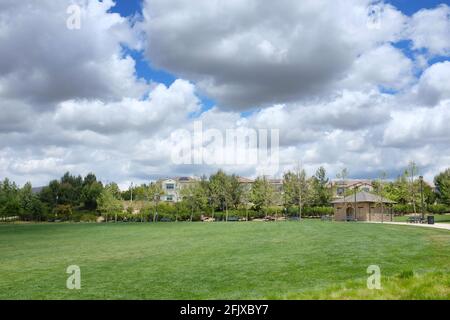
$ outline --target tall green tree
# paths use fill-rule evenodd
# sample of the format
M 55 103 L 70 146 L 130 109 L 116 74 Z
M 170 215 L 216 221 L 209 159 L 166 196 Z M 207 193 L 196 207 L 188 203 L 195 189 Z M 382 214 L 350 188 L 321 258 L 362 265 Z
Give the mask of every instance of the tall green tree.
M 163 189 L 161 184 L 158 182 L 152 182 L 148 187 L 146 190 L 145 195 L 146 193 L 146 198 L 154 204 L 154 208 L 153 221 L 155 222 L 157 221 L 158 211 L 158 207 L 159 203 L 161 200 L 161 198 L 165 193 Z
M 6 177 L 1 183 L 0 188 L 0 212 L 1 216 L 6 217 L 12 217 L 19 216 L 21 212 L 20 199 L 19 190 L 16 184 L 12 182 Z
M 42 202 L 46 203 L 49 207 L 51 209 L 53 209 L 57 204 L 59 199 L 60 189 L 60 184 L 58 180 L 54 180 L 50 181 L 48 186 L 44 187 L 40 193 L 40 198 Z
M 209 189 L 211 201 L 221 210 L 226 212 L 226 221 L 228 216 L 228 208 L 233 202 L 230 190 L 231 190 L 231 180 L 227 174 L 224 171 L 220 170 L 218 172 L 210 176 L 209 185 Z
M 416 204 L 419 200 L 418 195 L 419 194 L 418 189 L 418 185 L 415 180 L 415 178 L 418 173 L 418 169 L 416 164 L 414 161 L 410 161 L 407 168 L 406 173 L 408 177 L 409 194 L 410 202 L 413 206 L 413 210 L 415 214 L 417 212 L 416 208 Z
M 326 172 L 325 168 L 321 167 L 317 169 L 315 175 L 311 179 L 312 203 L 312 205 L 317 206 L 325 206 L 329 205 L 332 196 L 330 190 L 327 185 L 329 181 Z
M 254 182 L 251 189 L 251 195 L 250 197 L 255 209 L 258 211 L 266 211 L 269 206 L 273 205 L 274 201 L 274 189 L 266 177 L 258 177 Z
M 200 182 L 195 182 L 181 189 L 181 194 L 183 201 L 190 210 L 191 212 L 190 219 L 191 223 L 195 212 L 202 212 L 207 208 L 208 204 L 208 198 L 204 188 Z
M 387 183 L 384 188 L 384 193 L 386 197 L 400 204 L 408 204 L 410 199 L 408 181 L 406 171 L 402 175 L 398 176 L 396 180 L 392 182 Z
M 309 186 L 306 176 L 305 170 L 298 169 L 297 172 L 293 172 L 289 171 L 284 174 L 283 179 L 284 202 L 286 207 L 298 206 L 299 210 L 299 217 L 303 216 L 302 215 L 302 209 L 306 203 L 308 203 L 310 197 Z
M 435 186 L 437 191 L 437 198 L 439 202 L 446 205 L 450 205 L 450 168 L 449 168 L 435 176 L 434 181 Z
M 83 184 L 83 180 L 80 175 L 76 176 L 69 173 L 71 172 L 66 172 L 60 180 L 59 200 L 58 201 L 59 204 L 67 204 L 73 207 L 77 206 L 81 204 L 81 195 Z
M 123 211 L 123 206 L 121 201 L 116 197 L 114 193 L 114 189 L 111 185 L 107 185 L 102 191 L 97 199 L 98 209 L 105 217 L 106 222 L 108 221 L 108 217 L 113 216 L 115 217 L 115 221 L 117 222 L 117 215 Z
M 230 204 L 235 208 L 233 209 L 238 209 L 242 202 L 243 196 L 243 187 L 239 181 L 238 177 L 235 175 L 233 175 L 228 177 L 229 181 L 228 188 L 229 186 L 229 191 L 228 189 L 230 200 Z
M 80 199 L 86 209 L 95 210 L 97 207 L 97 199 L 101 193 L 103 189 L 102 183 L 97 181 L 95 174 L 91 173 L 84 178 L 81 191 L 81 195 Z

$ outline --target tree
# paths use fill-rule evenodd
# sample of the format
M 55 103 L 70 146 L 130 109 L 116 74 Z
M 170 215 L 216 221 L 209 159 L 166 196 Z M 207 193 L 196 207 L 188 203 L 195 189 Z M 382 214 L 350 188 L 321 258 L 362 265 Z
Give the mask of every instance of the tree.
M 308 202 L 309 194 L 309 188 L 308 183 L 306 177 L 306 172 L 298 167 L 297 172 L 293 172 L 289 171 L 283 175 L 283 181 L 284 201 L 286 207 L 290 207 L 294 205 L 297 205 L 299 209 L 299 216 L 301 219 L 302 213 L 302 209 L 304 204 Z
M 67 171 L 60 180 L 60 186 L 58 204 L 68 204 L 74 207 L 80 205 L 81 201 L 81 193 L 83 185 L 83 180 L 81 176 L 73 176 Z
M 60 184 L 58 180 L 51 180 L 48 186 L 43 188 L 40 194 L 40 197 L 41 201 L 45 203 L 52 209 L 57 205 L 59 197 L 60 191 Z
M 379 180 L 377 182 L 377 188 L 375 189 L 377 193 L 378 197 L 378 205 L 381 209 L 382 219 L 383 222 L 384 218 L 384 200 L 383 202 L 384 194 L 384 180 L 385 180 L 387 176 L 386 172 L 382 171 L 380 174 Z
M 19 196 L 19 190 L 17 186 L 14 182 L 11 183 L 9 179 L 5 178 L 1 183 L 0 188 L 0 212 L 3 217 L 12 217 L 19 216 L 21 213 L 20 201 Z
M 434 191 L 433 189 L 428 183 L 424 182 L 423 186 L 424 200 L 426 204 L 431 205 L 435 204 L 436 203 L 437 195 Z
M 226 221 L 228 221 L 228 208 L 232 201 L 231 193 L 230 192 L 231 188 L 230 183 L 231 185 L 231 180 L 221 169 L 217 173 L 210 176 L 209 185 L 210 197 L 211 202 L 218 206 L 221 210 L 226 212 Z
M 201 183 L 197 182 L 187 186 L 181 190 L 182 201 L 186 203 L 186 204 L 191 210 L 190 221 L 193 222 L 193 216 L 195 211 L 200 211 L 204 210 L 207 206 L 208 202 L 208 198 L 206 193 Z
M 312 204 L 315 206 L 326 206 L 330 203 L 331 199 L 331 195 L 330 191 L 327 187 L 329 180 L 326 175 L 326 170 L 322 167 L 320 167 L 315 174 L 311 179 L 312 198 Z M 347 174 L 346 169 L 344 169 L 341 173 L 345 180 Z
M 242 203 L 243 187 L 239 181 L 237 176 L 236 175 L 232 175 L 232 176 L 227 177 L 229 181 L 228 186 L 228 191 L 230 200 L 230 204 L 235 208 L 233 209 L 238 209 L 241 203 Z
M 406 205 L 409 201 L 409 188 L 408 184 L 407 175 L 405 171 L 402 175 L 398 176 L 396 180 L 385 185 L 384 189 L 384 193 L 386 197 L 400 204 Z
M 153 221 L 156 222 L 158 213 L 157 214 L 158 209 L 158 205 L 160 201 L 162 196 L 165 194 L 163 189 L 160 183 L 155 183 L 153 182 L 148 186 L 146 194 L 147 200 L 151 199 L 154 204 L 154 208 L 155 208 L 153 217 Z
M 439 202 L 446 205 L 450 205 L 450 168 L 449 168 L 444 171 L 440 173 L 434 178 L 434 182 L 437 192 L 437 198 Z
M 81 193 L 81 201 L 86 209 L 95 210 L 97 207 L 97 199 L 101 193 L 103 189 L 102 183 L 97 181 L 95 174 L 91 173 L 84 178 Z
M 114 191 L 114 187 L 108 184 L 102 191 L 97 199 L 98 209 L 101 213 L 105 215 L 106 223 L 108 220 L 108 215 L 115 215 L 115 220 L 117 223 L 117 214 L 123 211 L 123 206 L 120 200 L 115 196 Z
M 33 193 L 31 183 L 27 182 L 20 191 L 19 196 L 21 214 L 20 215 L 22 220 L 40 220 L 45 213 L 45 209 L 43 204 L 40 200 L 37 195 Z
M 415 162 L 414 161 L 410 161 L 407 168 L 406 173 L 408 177 L 409 185 L 409 189 L 410 203 L 412 203 L 414 213 L 416 213 L 416 202 L 417 200 L 416 195 L 418 194 L 417 190 L 417 186 L 415 182 L 415 177 L 417 174 L 418 170 Z
M 272 186 L 268 180 L 264 177 L 258 177 L 254 182 L 252 186 L 250 198 L 254 206 L 257 211 L 266 210 L 269 206 L 273 204 L 273 199 L 274 191 Z

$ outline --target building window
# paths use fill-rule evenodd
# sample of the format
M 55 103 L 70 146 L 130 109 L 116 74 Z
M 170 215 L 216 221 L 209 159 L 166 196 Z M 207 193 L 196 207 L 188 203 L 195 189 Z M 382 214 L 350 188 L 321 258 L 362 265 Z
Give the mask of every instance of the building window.
M 337 189 L 337 193 L 338 195 L 342 195 L 344 192 L 344 188 L 340 188 L 342 187 L 338 188 Z
M 166 184 L 166 190 L 174 190 L 175 189 L 175 185 L 173 183 L 171 184 Z
M 166 201 L 173 201 L 173 196 L 169 195 L 167 196 L 166 197 Z

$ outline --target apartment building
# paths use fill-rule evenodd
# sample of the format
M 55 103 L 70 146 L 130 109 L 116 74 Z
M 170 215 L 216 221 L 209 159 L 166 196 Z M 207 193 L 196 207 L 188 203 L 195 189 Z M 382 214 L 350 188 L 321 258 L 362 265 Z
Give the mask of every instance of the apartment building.
M 160 182 L 165 194 L 161 198 L 162 201 L 171 202 L 177 202 L 181 201 L 180 191 L 184 188 L 196 182 L 200 181 L 200 178 L 194 177 L 177 177 L 173 178 L 162 179 L 158 182 Z

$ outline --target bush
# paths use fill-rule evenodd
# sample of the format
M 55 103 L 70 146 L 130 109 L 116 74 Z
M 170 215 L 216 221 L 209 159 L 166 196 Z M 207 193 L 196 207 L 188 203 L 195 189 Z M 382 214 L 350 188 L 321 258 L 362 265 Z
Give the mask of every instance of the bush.
M 449 212 L 450 212 L 450 208 L 443 204 L 436 204 L 434 205 L 430 205 L 427 207 L 427 211 L 430 213 L 435 214 L 443 214 Z
M 408 204 L 396 204 L 393 206 L 393 210 L 394 214 L 401 215 L 402 215 L 414 212 L 414 209 L 412 205 Z
M 80 222 L 96 222 L 97 220 L 97 216 L 95 214 L 91 214 L 85 213 L 87 214 L 82 214 L 80 218 Z
M 279 215 L 283 215 L 284 213 L 284 208 L 280 206 L 271 206 L 273 207 L 269 207 L 264 210 L 263 210 L 266 214 L 267 215 L 272 216 Z
M 57 205 L 53 210 L 54 220 L 66 221 L 71 219 L 72 217 L 72 207 L 69 205 Z
M 319 207 L 303 207 L 302 210 L 302 217 L 309 217 L 320 216 L 333 215 L 334 211 L 333 207 L 321 207 L 317 206 Z M 293 217 L 298 216 L 299 212 L 299 210 L 298 206 L 295 206 L 288 208 L 288 216 Z

